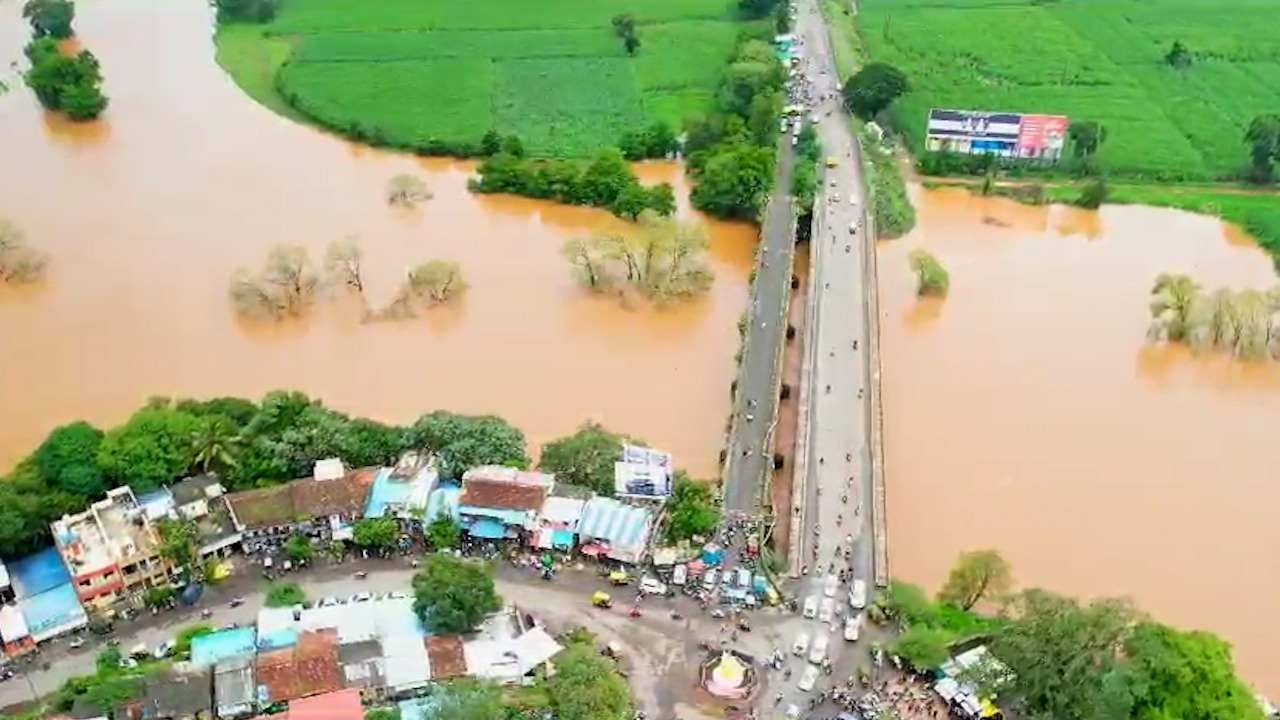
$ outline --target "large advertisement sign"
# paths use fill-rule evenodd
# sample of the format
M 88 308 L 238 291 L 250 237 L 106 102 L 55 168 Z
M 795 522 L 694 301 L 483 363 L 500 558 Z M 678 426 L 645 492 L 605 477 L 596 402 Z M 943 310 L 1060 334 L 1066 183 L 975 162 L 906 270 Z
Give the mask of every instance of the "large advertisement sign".
M 673 467 L 673 459 L 671 454 L 664 451 L 624 444 L 621 461 L 615 463 L 615 492 L 619 497 L 665 498 L 671 494 Z
M 1069 118 L 1064 116 L 941 109 L 931 109 L 928 118 L 926 144 L 927 150 L 975 154 L 991 154 L 1003 157 L 1056 161 L 1062 152 Z

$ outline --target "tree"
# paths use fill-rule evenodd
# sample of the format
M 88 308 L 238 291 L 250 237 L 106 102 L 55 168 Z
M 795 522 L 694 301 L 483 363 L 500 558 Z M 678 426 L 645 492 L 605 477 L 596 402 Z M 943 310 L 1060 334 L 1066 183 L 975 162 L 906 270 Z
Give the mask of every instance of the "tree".
M 491 682 L 469 678 L 462 678 L 443 683 L 433 694 L 433 717 L 451 720 L 492 720 L 505 716 L 501 693 L 498 687 Z
M 364 289 L 362 275 L 362 252 L 357 239 L 353 236 L 348 236 L 332 242 L 327 246 L 324 264 L 325 272 L 332 284 L 344 286 L 358 293 L 362 293 Z
M 409 174 L 398 174 L 389 181 L 387 192 L 387 200 L 389 204 L 411 207 L 422 201 L 431 199 L 432 195 L 427 188 L 426 183 L 416 176 Z
M 1189 50 L 1180 40 L 1175 40 L 1170 49 L 1165 56 L 1165 61 L 1167 65 L 1176 69 L 1185 69 L 1190 67 L 1193 61 L 1192 53 Z
M 1093 155 L 1105 140 L 1107 135 L 1105 127 L 1094 121 L 1080 121 L 1069 124 L 1068 135 L 1072 143 L 1073 152 L 1076 157 L 1087 157 Z
M 1140 616 L 1126 601 L 1102 599 L 1083 606 L 1070 599 L 1034 588 L 1018 594 L 1008 610 L 1007 623 L 989 646 L 994 655 L 1009 667 L 1011 678 L 1004 695 L 1020 702 L 1032 717 L 1053 718 L 1057 720 L 1095 720 L 1099 718 L 1127 717 L 1130 700 L 1128 690 L 1117 678 L 1117 654 L 1129 632 Z
M 563 253 L 573 266 L 583 283 L 591 290 L 603 289 L 609 282 L 605 245 L 607 241 L 602 235 L 587 237 L 575 237 L 567 239 L 563 247 Z
M 195 459 L 193 440 L 202 422 L 192 415 L 165 406 L 144 408 L 135 413 L 126 423 L 107 432 L 100 445 L 97 458 L 98 465 L 109 480 L 119 484 L 129 484 L 138 495 L 168 484 L 191 468 Z
M 415 295 L 428 298 L 431 303 L 443 303 L 465 290 L 467 286 L 461 274 L 460 265 L 456 262 L 441 260 L 432 260 L 417 266 L 408 273 L 408 286 Z
M 637 34 L 634 16 L 629 13 L 624 13 L 613 16 L 611 22 L 615 35 L 623 40 L 625 49 L 628 55 L 635 55 L 640 45 L 640 41 Z
M 1250 179 L 1259 184 L 1271 183 L 1274 178 L 1274 163 L 1280 156 L 1280 114 L 1264 114 L 1254 118 L 1246 130 L 1245 139 L 1250 146 L 1250 154 L 1251 162 Z
M 27 0 L 23 7 L 22 12 L 23 17 L 29 20 L 35 38 L 46 37 L 61 39 L 71 37 L 74 32 L 72 27 L 75 11 L 74 4 L 68 0 Z
M 1192 316 L 1201 295 L 1201 288 L 1189 275 L 1161 273 L 1156 279 L 1151 291 L 1152 299 L 1150 306 L 1153 336 L 1162 336 L 1173 342 L 1183 341 L 1189 338 L 1192 328 Z
M 425 625 L 435 633 L 461 633 L 473 631 L 485 617 L 501 609 L 501 602 L 495 591 L 491 568 L 486 564 L 442 554 L 433 554 L 424 558 L 422 571 L 413 576 L 413 587 L 415 595 L 414 609 Z
M 9 221 L 0 218 L 0 281 L 15 284 L 33 282 L 41 278 L 47 265 L 47 256 L 28 246 L 22 231 Z
M 614 492 L 614 476 L 615 464 L 621 457 L 624 437 L 609 431 L 597 423 L 589 421 L 580 426 L 573 434 L 552 441 L 543 446 L 539 462 L 540 469 L 557 474 L 557 480 L 590 488 L 599 494 L 612 496 Z
M 851 77 L 844 85 L 842 93 L 846 107 L 854 114 L 866 120 L 873 120 L 899 97 L 907 92 L 910 88 L 907 78 L 901 70 L 887 63 L 872 62 L 866 65 Z
M 728 143 L 715 149 L 697 176 L 697 184 L 691 195 L 691 202 L 697 208 L 719 218 L 754 220 L 758 218 L 771 185 L 774 166 L 774 157 L 772 148 L 746 143 Z
M 105 478 L 97 463 L 97 455 L 104 433 L 83 420 L 53 429 L 33 455 L 41 479 L 47 484 L 77 495 L 91 501 L 99 499 L 106 490 Z
M 197 545 L 199 538 L 199 532 L 194 522 L 187 520 L 176 520 L 165 518 L 155 523 L 160 542 L 158 550 L 160 555 L 171 562 L 175 567 L 186 572 L 189 579 L 197 579 L 196 574 L 203 575 L 203 569 L 197 565 Z
M 890 616 L 897 619 L 900 624 L 907 626 L 919 625 L 930 626 L 938 624 L 939 620 L 938 610 L 930 601 L 923 589 L 915 585 L 899 581 L 892 581 L 883 596 L 885 608 Z
M 370 708 L 365 711 L 363 720 L 401 720 L 401 716 L 399 707 L 395 705 L 390 706 Z
M 892 652 L 906 660 L 914 667 L 921 670 L 931 670 L 942 665 L 949 657 L 949 647 L 953 636 L 947 631 L 922 625 L 913 625 L 892 644 Z
M 425 535 L 427 546 L 434 550 L 444 550 L 451 549 L 458 544 L 461 534 L 461 528 L 455 519 L 445 512 L 441 512 L 425 527 Z
M 628 55 L 634 56 L 638 52 L 641 42 L 638 36 L 633 33 L 623 37 L 624 49 Z
M 712 489 L 709 483 L 693 480 L 683 471 L 677 471 L 673 485 L 672 496 L 669 502 L 669 517 L 668 536 L 673 542 L 688 539 L 696 535 L 707 536 L 713 532 L 720 519 L 720 513 L 714 502 Z
M 501 151 L 502 137 L 496 130 L 490 129 L 482 136 L 481 143 L 481 153 L 486 156 L 496 155 Z
M 233 276 L 229 292 L 234 308 L 243 315 L 279 317 L 285 314 L 300 314 L 311 301 L 318 281 L 316 274 L 312 270 L 306 249 L 296 245 L 277 245 L 270 250 L 263 271 L 256 275 L 242 268 Z
M 278 7 L 279 0 L 214 0 L 217 7 L 217 18 L 220 23 L 242 22 L 251 23 L 265 23 L 271 21 L 275 17 Z
M 1091 209 L 1096 209 L 1102 205 L 1106 200 L 1109 194 L 1109 189 L 1105 180 L 1099 177 L 1089 181 L 1085 184 L 1077 201 L 1077 205 L 1084 208 Z
M 947 580 L 939 594 L 939 601 L 950 604 L 968 611 L 981 600 L 1003 595 L 1008 592 L 1012 582 L 1010 566 L 996 550 L 977 550 L 961 554 L 953 566 Z
M 219 415 L 199 419 L 199 424 L 192 437 L 194 454 L 193 466 L 206 473 L 219 469 L 234 467 L 237 463 L 235 453 L 241 439 L 231 421 Z
M 51 37 L 41 37 L 26 45 L 25 52 L 32 65 L 24 75 L 25 82 L 32 89 L 43 106 L 48 109 L 64 111 L 70 119 L 77 121 L 94 119 L 106 108 L 108 101 L 101 91 L 101 76 L 99 63 L 91 52 L 84 50 L 73 56 L 62 55 L 56 40 Z
M 309 538 L 301 534 L 295 533 L 289 537 L 283 545 L 285 553 L 290 560 L 295 563 L 304 563 L 310 561 L 314 555 L 314 548 Z
M 273 583 L 268 589 L 263 603 L 268 607 L 289 607 L 307 602 L 305 593 L 297 583 Z
M 197 624 L 186 627 L 179 631 L 175 637 L 174 644 L 174 653 L 177 658 L 188 658 L 190 654 L 191 643 L 195 638 L 206 635 L 211 634 L 215 631 L 213 627 L 203 624 Z
M 441 475 L 447 479 L 459 479 L 468 468 L 484 465 L 503 465 L 521 468 L 528 467 L 529 459 L 525 450 L 525 439 L 520 431 L 496 416 L 473 416 L 459 415 L 443 411 L 437 411 L 420 417 L 408 431 L 408 441 L 411 447 L 436 453 L 441 459 Z
M 764 17 L 774 10 L 774 6 L 786 7 L 788 3 L 783 3 L 778 0 L 738 0 L 738 8 L 749 18 L 756 19 Z
M 157 609 L 163 609 L 172 606 L 177 597 L 177 592 L 173 587 L 167 586 L 158 586 L 147 589 L 144 595 L 144 603 L 148 608 Z
M 629 689 L 612 661 L 600 655 L 590 643 L 574 642 L 554 658 L 556 673 L 546 682 L 557 719 L 562 720 L 631 720 L 634 712 Z
M 355 522 L 353 529 L 353 540 L 358 546 L 380 550 L 388 550 L 394 547 L 400 535 L 399 523 L 394 518 L 366 518 Z
M 930 295 L 945 295 L 949 289 L 949 274 L 937 259 L 931 254 L 925 250 L 917 248 L 911 251 L 908 256 L 910 268 L 917 276 L 917 294 L 921 296 Z
M 1203 632 L 1182 632 L 1158 623 L 1146 622 L 1137 625 L 1124 643 L 1127 685 L 1132 697 L 1131 717 L 1135 720 L 1164 720 L 1174 718 L 1186 720 L 1262 720 L 1262 713 L 1251 693 L 1236 675 L 1228 644 L 1212 634 Z
M 115 672 L 119 670 L 120 664 L 123 659 L 121 652 L 117 647 L 108 646 L 108 647 L 99 652 L 95 658 L 95 665 L 97 673 L 102 674 L 107 674 Z

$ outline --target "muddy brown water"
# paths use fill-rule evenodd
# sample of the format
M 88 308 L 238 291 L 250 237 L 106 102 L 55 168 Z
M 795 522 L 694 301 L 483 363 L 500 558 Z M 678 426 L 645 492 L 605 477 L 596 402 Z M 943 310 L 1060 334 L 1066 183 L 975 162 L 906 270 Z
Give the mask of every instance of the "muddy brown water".
M 0 212 L 53 257 L 47 283 L 0 295 L 0 472 L 11 466 L 56 425 L 81 417 L 103 426 L 118 423 L 150 396 L 258 396 L 273 388 L 299 388 L 346 412 L 404 423 L 431 409 L 499 413 L 524 430 L 533 445 L 568 432 L 589 417 L 673 451 L 681 464 L 700 475 L 714 475 L 726 421 L 739 315 L 745 305 L 755 231 L 747 225 L 708 222 L 715 284 L 706 296 L 666 308 L 590 295 L 577 285 L 560 250 L 567 237 L 625 226 L 605 212 L 514 198 L 471 195 L 464 186 L 473 165 L 445 160 L 421 160 L 361 147 L 279 117 L 248 99 L 213 61 L 210 9 L 199 1 L 104 0 L 77 4 L 77 35 L 101 60 L 111 105 L 100 122 L 77 126 L 43 112 L 20 80 L 0 101 Z M 361 237 L 371 303 L 384 303 L 409 267 L 432 257 L 458 260 L 470 287 L 461 302 L 408 322 L 364 324 L 356 301 L 321 302 L 306 320 L 274 326 L 249 325 L 234 318 L 227 300 L 228 279 L 238 266 L 259 266 L 273 243 L 302 243 L 318 263 L 328 242 L 352 233 Z M 435 196 L 413 211 L 396 211 L 383 200 L 387 181 L 401 171 L 418 173 Z M 28 34 L 15 0 L 0 0 L 0 69 L 19 58 Z M 643 165 L 645 181 L 671 180 L 687 196 L 678 164 Z
M 908 237 L 879 246 L 891 565 L 894 575 L 937 589 L 958 552 L 997 547 L 1012 564 L 1020 586 L 1042 586 L 1078 596 L 1129 595 L 1159 619 L 1183 627 L 1212 629 L 1232 642 L 1242 675 L 1272 695 L 1280 694 L 1280 627 L 1274 600 L 1280 593 L 1280 524 L 1275 519 L 1280 493 L 1274 470 L 1275 429 L 1280 426 L 1280 364 L 1243 364 L 1219 355 L 1194 356 L 1180 348 L 1148 346 L 1144 341 L 1149 285 L 1160 271 L 1189 272 L 1207 286 L 1268 287 L 1278 282 L 1268 257 L 1238 230 L 1209 218 L 1154 208 L 1108 207 L 1096 213 L 1064 207 L 1028 207 L 953 190 L 915 190 L 920 226 Z M 951 290 L 946 300 L 917 301 L 905 256 L 913 247 L 928 247 L 951 272 Z

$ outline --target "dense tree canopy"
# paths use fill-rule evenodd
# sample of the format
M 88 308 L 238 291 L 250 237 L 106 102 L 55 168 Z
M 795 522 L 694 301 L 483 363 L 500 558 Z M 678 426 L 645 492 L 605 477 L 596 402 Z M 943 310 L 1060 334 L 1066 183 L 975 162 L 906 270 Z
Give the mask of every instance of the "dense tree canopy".
M 1270 183 L 1274 178 L 1274 165 L 1280 157 L 1280 114 L 1264 114 L 1254 118 L 1246 130 L 1245 139 L 1249 145 L 1251 162 L 1250 179 L 1258 183 Z
M 591 488 L 597 493 L 612 496 L 614 492 L 614 476 L 615 464 L 620 458 L 625 437 L 611 432 L 593 421 L 587 421 L 571 435 L 551 441 L 543 446 L 539 461 L 539 469 L 556 474 L 559 481 Z
M 740 143 L 734 143 L 723 147 L 709 157 L 698 176 L 698 183 L 691 194 L 691 200 L 696 207 L 718 217 L 754 220 L 759 217 L 773 180 L 774 153 L 771 147 Z
M 658 121 L 643 130 L 628 132 L 624 134 L 619 142 L 619 147 L 626 159 L 634 161 L 650 158 L 663 158 L 676 151 L 679 145 L 675 132 L 670 125 L 663 121 Z
M 1261 720 L 1262 714 L 1251 693 L 1235 674 L 1229 646 L 1218 637 L 1206 632 L 1181 632 L 1164 625 L 1148 622 L 1137 625 L 1124 645 L 1124 673 L 1132 704 L 1130 717 L 1136 720 Z
M 48 109 L 64 111 L 71 120 L 81 121 L 94 119 L 106 108 L 108 101 L 101 91 L 102 78 L 98 61 L 90 51 L 84 50 L 73 56 L 63 55 L 53 37 L 41 37 L 26 46 L 25 51 L 31 66 L 24 75 L 24 80 L 32 89 L 43 106 Z
M 166 403 L 145 408 L 135 413 L 125 424 L 106 433 L 99 448 L 98 463 L 108 479 L 115 485 L 129 484 L 137 495 L 145 493 L 172 482 L 192 467 L 195 457 L 193 439 L 202 422 L 188 413 L 174 409 Z
M 442 512 L 428 523 L 424 531 L 427 545 L 431 550 L 446 550 L 455 547 L 460 539 L 461 529 L 457 521 L 451 516 L 446 513 Z
M 162 557 L 170 561 L 175 567 L 190 572 L 198 570 L 196 565 L 199 536 L 198 530 L 193 521 L 164 518 L 156 522 L 156 530 L 160 541 L 159 552 Z
M 895 640 L 891 651 L 900 656 L 914 667 L 923 670 L 931 670 L 942 665 L 950 655 L 948 645 L 952 638 L 951 634 L 943 630 L 923 625 L 914 625 Z
M 980 550 L 962 553 L 953 566 L 946 582 L 939 594 L 939 600 L 968 611 L 982 599 L 993 599 L 1009 591 L 1012 582 L 1010 566 L 996 550 Z
M 708 536 L 719 523 L 720 512 L 714 502 L 712 489 L 709 483 L 693 480 L 683 471 L 677 471 L 674 483 L 672 496 L 668 506 L 669 515 L 668 536 L 675 541 L 689 539 L 695 535 Z
M 667 215 L 675 211 L 673 191 L 667 182 L 644 188 L 628 166 L 621 151 L 616 148 L 604 148 L 587 164 L 567 159 L 533 159 L 521 157 L 505 151 L 487 158 L 477 169 L 478 175 L 468 185 L 474 192 L 489 193 L 507 192 L 529 197 L 551 199 L 568 204 L 587 205 L 606 208 L 620 216 L 633 219 L 646 209 Z
M 448 554 L 430 554 L 424 559 L 422 570 L 413 577 L 413 587 L 415 595 L 414 610 L 428 628 L 440 633 L 460 633 L 473 631 L 485 617 L 501 609 L 501 602 L 494 588 L 492 570 L 488 565 L 475 561 L 458 558 Z
M 503 465 L 524 468 L 529 464 L 523 433 L 497 416 L 466 416 L 443 411 L 437 411 L 420 417 L 408 431 L 408 441 L 414 447 L 437 453 L 441 459 L 441 475 L 450 479 L 459 479 L 467 468 L 483 465 Z
M 440 684 L 433 693 L 433 716 L 450 720 L 492 720 L 505 716 L 500 689 L 490 682 L 468 678 L 455 680 Z
M 842 92 L 846 107 L 854 114 L 866 120 L 872 120 L 891 105 L 895 100 L 909 90 L 909 83 L 904 73 L 897 68 L 886 63 L 874 62 L 864 66 L 845 83 Z
M 1094 121 L 1080 120 L 1069 123 L 1068 136 L 1072 143 L 1073 152 L 1076 157 L 1086 157 L 1094 154 L 1106 138 L 1106 128 L 1099 123 Z
M 367 548 L 386 550 L 393 548 L 400 534 L 399 523 L 393 518 L 367 518 L 356 521 L 353 528 L 353 540 L 356 545 Z
M 589 642 L 570 642 L 566 649 L 553 659 L 556 669 L 555 675 L 547 681 L 547 685 L 556 716 L 561 720 L 631 720 L 634 712 L 628 686 L 611 660 L 602 656 Z
M 73 34 L 72 23 L 75 12 L 75 5 L 69 0 L 27 0 L 22 9 L 23 17 L 27 18 L 32 26 L 33 34 L 36 38 L 47 37 L 59 39 L 68 38 Z
M 86 422 L 78 421 L 54 429 L 35 452 L 34 459 L 41 479 L 50 486 L 81 496 L 88 501 L 99 499 L 106 490 L 106 480 L 98 464 L 97 455 L 104 433 Z

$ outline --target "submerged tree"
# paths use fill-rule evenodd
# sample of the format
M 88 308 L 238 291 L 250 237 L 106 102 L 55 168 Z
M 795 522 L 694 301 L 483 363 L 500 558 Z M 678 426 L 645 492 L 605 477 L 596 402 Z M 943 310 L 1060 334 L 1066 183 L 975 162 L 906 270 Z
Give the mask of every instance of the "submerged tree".
M 708 243 L 704 227 L 697 223 L 681 222 L 649 211 L 640 215 L 640 232 L 632 235 L 601 234 L 568 240 L 564 252 L 588 288 L 597 289 L 608 287 L 615 275 L 624 275 L 626 281 L 649 297 L 660 299 L 694 294 L 706 290 L 714 280 L 704 258 Z
M 1161 273 L 1156 279 L 1151 292 L 1152 300 L 1150 307 L 1153 321 L 1151 331 L 1153 337 L 1162 337 L 1172 341 L 1181 341 L 1188 338 L 1191 332 L 1193 311 L 1200 297 L 1200 287 L 1189 275 Z
M 928 252 L 922 249 L 916 249 L 911 251 L 908 257 L 910 269 L 917 275 L 917 294 L 921 296 L 930 295 L 945 295 L 949 289 L 949 274 L 936 258 Z
M 460 265 L 456 262 L 437 259 L 418 265 L 409 272 L 407 283 L 408 287 L 415 296 L 427 299 L 433 304 L 446 302 L 467 288 L 460 269 Z
M 0 282 L 19 284 L 37 281 L 43 276 L 47 263 L 47 255 L 30 247 L 26 242 L 24 234 L 17 226 L 6 220 L 0 218 Z
M 612 242 L 607 236 L 595 235 L 584 238 L 570 238 L 566 242 L 562 251 L 574 267 L 576 272 L 587 287 L 593 290 L 603 289 L 609 282 L 608 266 L 609 254 L 606 246 Z
M 300 315 L 313 298 L 318 279 L 312 270 L 306 248 L 294 245 L 278 245 L 270 250 L 265 267 L 261 273 L 255 274 L 242 268 L 233 276 L 229 290 L 229 294 L 236 311 L 243 315 L 277 317 L 289 314 Z
M 30 21 L 35 38 L 50 37 L 58 39 L 68 38 L 73 35 L 72 23 L 75 13 L 74 4 L 68 0 L 29 0 L 23 5 L 22 16 Z
M 400 174 L 393 177 L 388 184 L 387 199 L 389 204 L 411 207 L 432 197 L 424 181 L 416 176 L 409 174 Z
M 358 293 L 362 293 L 364 289 L 362 274 L 362 252 L 357 240 L 354 236 L 348 236 L 332 242 L 327 248 L 324 263 L 325 272 L 330 283 L 337 285 L 341 284 Z
M 961 554 L 953 566 L 945 584 L 939 592 L 939 600 L 968 611 L 980 601 L 1001 596 L 1008 592 L 1012 582 L 1010 566 L 996 550 L 979 550 Z

